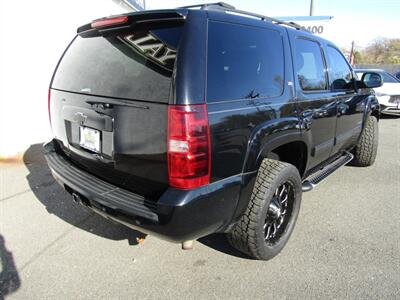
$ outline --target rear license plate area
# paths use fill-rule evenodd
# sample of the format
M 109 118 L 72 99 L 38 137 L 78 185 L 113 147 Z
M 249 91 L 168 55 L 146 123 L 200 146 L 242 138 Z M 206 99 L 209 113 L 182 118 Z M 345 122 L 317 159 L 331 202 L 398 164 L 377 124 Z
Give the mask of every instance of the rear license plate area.
M 83 126 L 80 126 L 79 131 L 79 144 L 81 147 L 97 153 L 101 153 L 101 132 L 98 130 L 91 128 Z

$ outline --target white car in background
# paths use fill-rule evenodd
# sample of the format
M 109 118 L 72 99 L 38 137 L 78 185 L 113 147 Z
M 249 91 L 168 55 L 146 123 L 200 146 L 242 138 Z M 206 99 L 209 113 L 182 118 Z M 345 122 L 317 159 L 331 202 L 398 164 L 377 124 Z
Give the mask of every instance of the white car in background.
M 360 80 L 365 72 L 372 72 L 377 73 L 382 76 L 383 83 L 382 87 L 374 88 L 376 95 L 381 107 L 381 113 L 385 114 L 396 115 L 400 116 L 400 81 L 392 75 L 384 70 L 376 69 L 356 69 L 355 71 Z

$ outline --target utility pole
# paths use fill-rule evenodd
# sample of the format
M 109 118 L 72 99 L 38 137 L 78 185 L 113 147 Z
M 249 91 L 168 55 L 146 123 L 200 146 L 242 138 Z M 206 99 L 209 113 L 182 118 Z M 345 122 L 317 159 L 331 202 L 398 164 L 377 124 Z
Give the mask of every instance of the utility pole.
M 352 66 L 353 65 L 356 63 L 355 60 L 355 55 L 354 50 L 355 52 L 354 45 L 354 41 L 352 41 L 351 45 L 351 49 L 349 57 L 349 62 Z
M 310 7 L 310 16 L 313 16 L 314 14 L 314 0 L 311 0 Z

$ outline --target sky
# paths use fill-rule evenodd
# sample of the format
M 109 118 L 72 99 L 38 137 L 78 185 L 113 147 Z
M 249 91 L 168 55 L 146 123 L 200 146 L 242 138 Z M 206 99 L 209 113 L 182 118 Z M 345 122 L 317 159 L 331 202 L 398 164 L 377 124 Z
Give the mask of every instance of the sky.
M 321 36 L 327 38 L 341 47 L 350 48 L 353 40 L 356 46 L 361 48 L 366 46 L 374 40 L 381 37 L 392 38 L 400 38 L 400 0 L 314 0 L 314 16 L 333 16 L 332 20 L 323 22 L 319 21 L 300 25 L 311 25 L 324 26 L 324 31 Z M 309 15 L 310 5 L 310 0 L 248 0 L 244 1 L 234 0 L 223 0 L 239 9 L 258 13 L 273 17 L 282 16 L 305 16 Z M 207 1 L 195 0 L 146 0 L 146 9 L 169 8 L 200 3 L 219 2 L 211 0 Z

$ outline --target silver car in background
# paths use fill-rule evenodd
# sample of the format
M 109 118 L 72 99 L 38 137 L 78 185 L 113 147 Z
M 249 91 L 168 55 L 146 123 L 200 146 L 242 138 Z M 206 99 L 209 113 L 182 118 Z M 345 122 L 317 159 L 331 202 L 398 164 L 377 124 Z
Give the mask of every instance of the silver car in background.
M 360 80 L 365 72 L 374 72 L 379 74 L 382 77 L 383 83 L 382 87 L 374 88 L 376 95 L 381 107 L 381 114 L 396 115 L 400 116 L 400 81 L 392 75 L 384 70 L 376 69 L 356 69 L 355 71 Z

